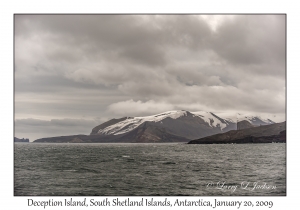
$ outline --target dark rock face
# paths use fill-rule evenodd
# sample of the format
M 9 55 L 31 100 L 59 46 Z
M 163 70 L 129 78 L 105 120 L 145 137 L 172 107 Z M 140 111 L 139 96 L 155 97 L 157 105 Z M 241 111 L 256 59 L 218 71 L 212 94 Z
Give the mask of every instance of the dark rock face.
M 253 125 L 249 122 L 245 120 L 238 122 L 237 125 L 237 130 L 242 130 L 243 129 L 255 127 L 254 125 Z
M 221 134 L 206 137 L 188 142 L 188 144 L 217 144 L 240 143 L 270 143 L 274 142 L 278 143 L 282 143 L 286 142 L 286 122 L 282 122 L 284 123 L 278 123 L 269 125 L 261 126 L 239 130 L 234 130 Z
M 14 137 L 14 142 L 21 142 L 28 143 L 29 141 L 29 139 L 23 139 L 25 138 L 20 139 L 16 137 Z
M 115 139 L 119 142 L 143 143 L 150 143 L 169 142 L 188 142 L 189 140 L 190 139 L 180 136 L 178 136 L 167 131 L 167 129 L 163 127 L 157 126 L 152 122 L 145 122 L 137 128 L 127 133 L 121 137 L 117 139 Z

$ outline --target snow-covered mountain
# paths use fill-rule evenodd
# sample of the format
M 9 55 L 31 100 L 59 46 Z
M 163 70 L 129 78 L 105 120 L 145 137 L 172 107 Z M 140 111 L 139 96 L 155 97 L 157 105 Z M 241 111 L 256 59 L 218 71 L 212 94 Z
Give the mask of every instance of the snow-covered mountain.
M 262 125 L 274 124 L 275 122 L 271 121 L 273 120 L 267 119 L 263 119 L 262 117 L 258 116 L 249 115 L 243 114 L 238 113 L 237 116 L 237 120 L 238 122 L 241 121 L 245 120 L 251 123 L 252 124 L 257 126 Z
M 81 135 L 45 138 L 37 140 L 35 142 L 187 142 L 191 140 L 200 138 L 237 129 L 237 121 L 246 120 L 254 125 L 265 125 L 275 123 L 268 119 L 263 119 L 257 116 L 251 116 L 238 114 L 229 116 L 228 114 L 221 117 L 211 112 L 202 111 L 192 112 L 181 110 L 177 110 L 175 111 L 169 111 L 159 114 L 141 117 L 125 117 L 117 119 L 112 119 L 93 128 L 90 135 Z
M 260 116 L 251 114 L 244 114 L 238 113 L 234 114 L 230 113 L 218 113 L 217 115 L 222 118 L 229 121 L 237 123 L 238 122 L 246 120 L 247 121 L 254 125 L 258 125 L 256 126 L 263 125 L 274 124 L 275 122 L 267 118 L 264 118 Z
M 176 111 L 170 111 L 154 115 L 142 117 L 129 117 L 121 118 L 122 120 L 114 124 L 104 127 L 97 129 L 98 126 L 92 130 L 91 134 L 110 135 L 118 135 L 127 133 L 135 129 L 144 123 L 148 122 L 160 127 L 167 127 L 170 129 L 175 126 L 176 122 L 181 122 L 180 124 L 184 123 L 190 126 L 194 123 L 199 125 L 201 124 L 211 128 L 217 128 L 221 131 L 227 127 L 232 124 L 232 121 L 228 121 L 220 118 L 212 113 L 208 112 L 201 111 L 197 112 L 190 112 L 182 110 Z M 168 125 L 172 122 L 172 126 Z
M 170 111 L 154 115 L 142 117 L 129 117 L 121 118 L 121 120 L 114 124 L 104 127 L 97 129 L 94 128 L 91 134 L 114 135 L 118 135 L 126 133 L 131 131 L 135 129 L 142 124 L 146 122 L 152 122 L 156 124 L 158 123 L 163 124 L 167 118 L 175 120 L 184 121 L 182 120 L 191 117 L 196 119 L 199 121 L 198 124 L 205 124 L 209 127 L 213 128 L 217 128 L 221 131 L 225 131 L 232 128 L 232 125 L 239 121 L 245 120 L 249 121 L 252 125 L 260 125 L 273 124 L 274 122 L 268 119 L 263 119 L 257 116 L 250 116 L 239 114 L 225 118 L 222 118 L 216 115 L 211 112 L 200 111 L 194 112 L 190 112 L 182 110 L 175 111 Z M 194 119 L 191 121 L 195 121 Z
M 126 117 L 119 119 L 114 119 L 96 127 L 92 130 L 91 135 L 108 136 L 114 136 L 110 138 L 116 139 L 120 138 L 126 141 L 141 142 L 158 142 L 172 141 L 171 139 L 186 141 L 189 139 L 201 138 L 207 136 L 232 130 L 236 130 L 237 126 L 238 118 L 233 116 L 225 118 L 222 118 L 211 112 L 202 111 L 192 112 L 181 110 L 177 110 L 175 111 L 170 111 L 154 115 L 142 117 Z M 271 120 L 264 120 L 258 117 L 249 117 L 245 115 L 244 118 L 254 125 L 259 124 L 264 125 L 273 123 Z M 242 115 L 240 117 L 242 120 Z

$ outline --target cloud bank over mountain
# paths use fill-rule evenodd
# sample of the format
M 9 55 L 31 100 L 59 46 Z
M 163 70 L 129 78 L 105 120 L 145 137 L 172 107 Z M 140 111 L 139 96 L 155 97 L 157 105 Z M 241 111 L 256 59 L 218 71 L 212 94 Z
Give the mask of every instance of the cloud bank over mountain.
M 67 119 L 100 123 L 112 118 L 127 116 L 142 116 L 172 110 L 184 110 L 195 111 L 202 110 L 216 112 L 248 112 L 271 116 L 275 122 L 285 121 L 286 51 L 286 19 L 285 15 L 176 15 L 15 15 L 15 110 L 16 132 L 20 138 L 25 137 L 21 131 L 20 122 L 27 125 L 28 136 L 35 132 L 37 125 L 30 124 L 30 119 L 46 121 Z M 87 130 L 91 124 L 83 125 Z M 74 124 L 74 133 L 78 133 Z M 60 125 L 62 129 L 68 125 Z M 46 125 L 44 132 L 48 132 Z

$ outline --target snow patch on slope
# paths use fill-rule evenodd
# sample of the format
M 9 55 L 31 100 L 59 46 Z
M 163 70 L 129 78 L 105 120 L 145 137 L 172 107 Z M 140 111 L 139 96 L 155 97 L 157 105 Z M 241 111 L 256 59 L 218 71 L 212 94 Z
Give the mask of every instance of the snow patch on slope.
M 176 119 L 180 117 L 188 115 L 186 111 L 169 111 L 160 114 L 143 117 L 137 117 L 129 118 L 125 120 L 115 124 L 107 127 L 98 131 L 99 134 L 112 135 L 117 135 L 125 133 L 130 131 L 136 128 L 145 122 L 157 122 L 161 121 L 166 118 L 169 117 L 173 119 Z
M 227 127 L 228 123 L 224 123 L 222 122 L 217 118 L 210 112 L 200 111 L 196 111 L 198 112 L 190 112 L 196 116 L 201 118 L 212 127 L 218 127 L 218 125 L 221 129 L 222 130 Z
M 274 122 L 267 118 L 263 117 L 260 116 L 252 113 L 246 113 L 248 114 L 242 113 L 223 113 L 223 112 L 215 114 L 225 120 L 235 123 L 245 120 L 251 123 L 251 124 L 256 122 L 256 121 L 260 120 L 265 123 L 268 124 L 273 124 Z
M 223 119 L 232 123 L 237 123 L 237 115 L 236 113 L 228 112 L 217 112 L 216 115 Z
M 272 120 L 261 118 L 263 117 L 247 114 L 249 115 L 245 114 L 242 114 L 238 113 L 237 116 L 237 120 L 238 122 L 244 120 L 245 120 L 251 123 L 255 123 L 255 122 L 260 120 L 261 121 L 267 124 L 271 124 L 275 123 L 271 121 Z

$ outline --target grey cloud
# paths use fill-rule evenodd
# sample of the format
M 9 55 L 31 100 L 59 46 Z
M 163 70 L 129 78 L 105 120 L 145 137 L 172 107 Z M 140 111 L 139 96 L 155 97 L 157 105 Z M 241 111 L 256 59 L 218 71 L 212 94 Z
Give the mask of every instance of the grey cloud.
M 218 29 L 214 37 L 214 41 L 212 43 L 214 50 L 225 59 L 234 64 L 257 64 L 274 62 L 279 63 L 284 67 L 285 59 L 285 15 L 239 15 L 231 21 L 224 22 Z
M 15 97 L 15 110 L 16 116 L 20 115 L 31 116 L 41 116 L 54 117 L 58 118 L 62 116 L 70 118 L 87 117 L 89 118 L 94 117 L 105 116 L 105 113 L 103 113 L 108 105 L 117 101 L 116 100 L 126 100 L 127 98 L 123 96 L 113 95 L 107 95 L 99 93 L 94 93 L 92 94 L 88 92 L 76 93 L 76 90 L 75 93 L 62 93 L 50 95 L 43 92 L 43 97 L 38 94 L 31 95 L 29 94 L 17 94 Z
M 146 43 L 138 46 L 131 46 L 121 52 L 120 54 L 121 58 L 123 56 L 133 61 L 135 61 L 140 64 L 148 64 L 151 66 L 162 66 L 166 63 L 165 58 L 165 56 L 163 52 L 163 49 L 158 47 L 153 47 L 150 42 L 150 43 Z
M 24 22 L 22 18 L 32 22 L 37 27 L 32 31 L 30 26 L 28 31 L 21 27 L 16 29 L 16 36 L 28 33 L 34 35 L 35 33 L 42 34 L 55 34 L 55 36 L 46 36 L 50 41 L 63 44 L 56 48 L 56 50 L 65 56 L 70 57 L 66 55 L 64 46 L 75 49 L 76 50 L 68 53 L 81 55 L 81 50 L 84 50 L 84 56 L 89 56 L 93 53 L 97 55 L 99 51 L 108 54 L 119 54 L 130 58 L 133 60 L 141 60 L 140 63 L 148 62 L 142 55 L 146 52 L 145 56 L 149 55 L 156 56 L 156 57 L 163 54 L 155 48 L 159 40 L 156 32 L 138 25 L 138 17 L 129 15 L 125 16 L 111 15 L 90 15 L 85 16 L 75 15 L 36 15 L 16 18 L 16 22 Z M 49 45 L 50 49 L 49 53 L 53 56 L 57 56 L 57 53 L 53 53 L 50 48 L 53 48 Z M 152 56 L 150 59 L 149 63 L 151 63 Z
M 175 87 L 169 86 L 165 81 L 161 81 L 163 82 L 163 84 L 159 81 L 152 81 L 146 82 L 146 83 L 142 81 L 140 82 L 136 81 L 138 82 L 127 82 L 121 85 L 119 85 L 119 90 L 129 95 L 137 95 L 141 97 L 147 96 L 145 97 L 163 97 L 174 94 L 173 89 Z
M 157 102 L 152 100 L 146 101 L 145 102 L 138 100 L 137 102 L 131 99 L 129 100 L 114 103 L 108 106 L 108 111 L 116 116 L 120 117 L 129 116 L 127 117 L 138 116 L 144 116 L 158 113 L 174 109 L 174 105 L 164 102 Z
M 40 127 L 51 126 L 67 126 L 74 127 L 79 126 L 94 125 L 97 123 L 93 120 L 77 119 L 51 119 L 50 121 L 37 119 L 31 118 L 27 118 L 29 119 L 19 119 L 15 120 L 15 123 L 20 125 L 29 126 L 36 126 Z
M 283 114 L 285 109 L 285 15 L 237 15 L 230 18 L 223 18 L 214 30 L 207 20 L 196 15 L 15 15 L 15 115 L 17 119 L 37 118 L 48 119 L 48 123 L 62 123 L 61 127 L 65 128 L 70 121 L 58 122 L 49 119 L 77 118 L 82 119 L 108 119 L 128 113 L 132 116 L 136 114 L 144 114 L 167 109 L 198 109 L 215 111 L 234 110 Z M 26 125 L 18 123 L 16 127 Z
M 35 76 L 27 77 L 29 76 L 18 77 L 18 75 L 15 79 L 15 91 L 20 93 L 23 92 L 59 92 L 63 89 L 95 89 L 99 88 L 104 89 L 108 89 L 107 87 L 101 84 L 85 83 L 80 83 L 62 76 L 56 75 L 37 75 Z
M 84 126 L 82 125 L 87 126 L 93 126 L 97 125 L 98 122 L 96 122 L 93 120 L 77 119 L 51 119 L 50 123 L 56 126 Z
M 133 15 L 92 15 L 88 16 L 72 15 L 21 15 L 16 17 L 16 24 L 17 26 L 15 31 L 16 37 L 20 36 L 24 38 L 24 34 L 27 34 L 26 38 L 30 38 L 40 36 L 51 42 L 59 43 L 54 50 L 50 42 L 44 50 L 49 54 L 49 59 L 63 59 L 72 61 L 82 55 L 81 50 L 84 50 L 84 56 L 89 56 L 93 53 L 105 52 L 107 54 L 114 54 L 118 57 L 125 57 L 129 59 L 143 64 L 156 65 L 161 65 L 165 64 L 165 47 L 172 45 L 196 48 L 199 45 L 204 46 L 211 32 L 207 24 L 200 19 L 196 19 L 189 16 L 166 16 L 160 20 L 150 16 L 150 20 L 157 24 L 152 24 L 148 21 L 142 21 L 143 18 Z M 67 50 L 73 47 L 73 51 Z

